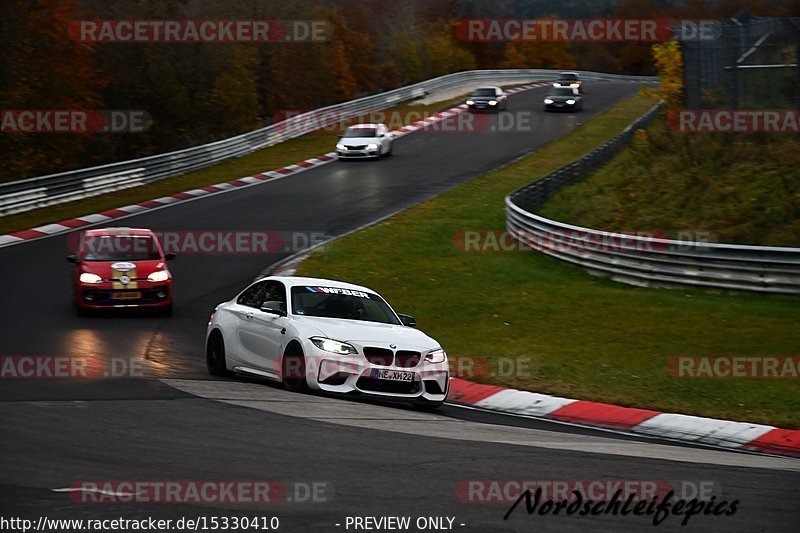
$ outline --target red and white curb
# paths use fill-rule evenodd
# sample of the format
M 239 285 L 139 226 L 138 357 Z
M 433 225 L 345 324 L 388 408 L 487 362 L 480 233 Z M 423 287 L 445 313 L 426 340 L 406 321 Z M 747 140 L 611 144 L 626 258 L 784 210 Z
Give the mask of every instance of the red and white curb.
M 479 408 L 511 414 L 538 417 L 584 425 L 730 448 L 735 448 L 784 455 L 800 456 L 800 431 L 777 428 L 773 426 L 715 419 L 618 406 L 609 404 L 571 399 L 471 382 L 458 378 L 451 378 L 448 401 Z
M 321 166 L 336 160 L 336 152 L 330 152 L 292 165 L 222 183 L 202 187 L 142 202 L 37 227 L 0 236 L 0 248 L 75 230 L 79 228 L 105 223 L 115 219 L 127 217 L 151 210 L 189 201 L 209 195 L 223 193 L 265 183 L 301 173 L 309 169 Z M 467 109 L 467 105 L 460 105 L 400 128 L 391 133 L 393 138 L 398 138 L 459 114 Z M 507 95 L 530 89 L 547 85 L 547 83 L 534 83 L 507 90 Z

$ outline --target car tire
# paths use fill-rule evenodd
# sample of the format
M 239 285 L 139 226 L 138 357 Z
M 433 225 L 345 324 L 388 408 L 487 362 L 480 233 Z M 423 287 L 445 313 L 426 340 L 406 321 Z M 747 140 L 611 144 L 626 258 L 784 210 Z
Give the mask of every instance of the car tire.
M 79 305 L 75 305 L 75 312 L 76 316 L 81 317 L 87 317 L 91 315 L 90 311 L 87 309 Z
M 305 392 L 309 389 L 306 377 L 306 371 L 305 358 L 302 352 L 296 353 L 293 351 L 287 351 L 283 357 L 281 365 L 281 371 L 282 381 L 285 389 L 292 392 Z
M 412 404 L 413 408 L 420 411 L 427 412 L 434 412 L 444 405 L 444 400 L 439 402 L 417 402 Z
M 159 309 L 159 316 L 164 317 L 171 317 L 173 312 L 173 306 L 171 303 L 170 305 L 164 308 Z
M 224 341 L 220 332 L 213 332 L 209 338 L 207 344 L 206 357 L 207 367 L 209 374 L 221 377 L 231 375 L 227 368 Z
M 390 143 L 387 152 L 385 153 L 385 157 L 389 157 L 392 155 L 393 143 Z

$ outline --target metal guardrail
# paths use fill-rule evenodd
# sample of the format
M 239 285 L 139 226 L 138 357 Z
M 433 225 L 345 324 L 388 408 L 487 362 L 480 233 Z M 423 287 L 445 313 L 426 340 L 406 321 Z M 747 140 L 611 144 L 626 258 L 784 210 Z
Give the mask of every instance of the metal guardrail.
M 454 88 L 471 82 L 502 83 L 502 84 L 552 79 L 558 71 L 542 69 L 520 69 L 516 70 L 486 70 L 466 71 L 447 75 L 390 91 L 300 114 L 285 121 L 234 137 L 187 149 L 143 158 L 0 184 L 0 216 L 11 214 L 101 194 L 121 188 L 144 184 L 205 167 L 298 137 L 319 129 L 319 117 L 329 113 L 353 118 L 386 109 L 400 102 L 418 98 L 430 92 Z M 656 80 L 652 77 L 628 76 L 579 71 L 586 80 L 631 81 L 647 82 Z
M 548 219 L 533 213 L 557 192 L 580 179 L 609 160 L 626 144 L 638 129 L 647 125 L 658 112 L 658 104 L 625 128 L 623 132 L 586 155 L 539 180 L 508 195 L 505 200 L 506 226 L 510 234 L 533 250 L 584 268 L 591 273 L 608 276 L 617 281 L 640 286 L 686 286 L 800 295 L 800 248 L 755 246 L 673 240 L 609 232 L 580 227 Z

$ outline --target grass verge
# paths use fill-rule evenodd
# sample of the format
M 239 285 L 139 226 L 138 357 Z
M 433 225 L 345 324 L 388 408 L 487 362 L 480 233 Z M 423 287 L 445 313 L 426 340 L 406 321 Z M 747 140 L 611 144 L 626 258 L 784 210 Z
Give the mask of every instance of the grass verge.
M 534 253 L 459 252 L 457 235 L 464 230 L 504 230 L 503 199 L 507 193 L 571 161 L 611 137 L 653 104 L 639 95 L 622 102 L 557 141 L 508 166 L 485 175 L 408 210 L 384 222 L 341 239 L 317 251 L 301 264 L 297 274 L 347 280 L 379 290 L 399 311 L 414 314 L 421 328 L 441 342 L 452 356 L 486 357 L 496 369 L 499 360 L 530 361 L 530 373 L 520 366 L 508 376 L 490 372 L 472 379 L 521 389 L 629 406 L 764 423 L 793 428 L 800 427 L 800 379 L 689 379 L 672 377 L 668 371 L 669 357 L 679 355 L 798 355 L 800 302 L 795 298 L 752 294 L 715 294 L 701 291 L 635 288 L 592 276 L 578 269 Z
M 790 134 L 733 134 L 681 133 L 668 130 L 664 120 L 659 118 L 637 135 L 632 143 L 610 162 L 582 181 L 561 191 L 540 211 L 543 216 L 583 226 L 613 231 L 661 229 L 673 237 L 680 232 L 690 235 L 713 236 L 718 242 L 779 246 L 800 246 L 800 139 Z
M 233 159 L 202 169 L 142 186 L 7 216 L 0 218 L 0 234 L 5 234 L 59 221 L 99 212 L 164 196 L 260 173 L 289 165 L 319 155 L 333 151 L 340 132 L 332 128 L 309 134 L 260 150 L 239 158 Z M 458 97 L 447 101 L 424 105 L 404 103 L 382 112 L 392 119 L 388 124 L 391 129 L 397 128 L 463 102 L 465 97 Z

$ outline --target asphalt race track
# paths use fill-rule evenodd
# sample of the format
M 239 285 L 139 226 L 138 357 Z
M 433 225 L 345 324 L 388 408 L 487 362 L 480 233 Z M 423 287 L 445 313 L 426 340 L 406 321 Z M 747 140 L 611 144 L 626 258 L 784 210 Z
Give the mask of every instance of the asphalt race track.
M 113 518 L 280 517 L 279 531 L 355 531 L 346 525 L 347 516 L 405 516 L 453 518 L 452 530 L 474 532 L 671 530 L 692 531 L 796 531 L 800 513 L 800 461 L 672 443 L 446 406 L 435 416 L 402 407 L 290 393 L 270 384 L 240 380 L 212 380 L 205 370 L 203 336 L 210 311 L 287 253 L 222 255 L 184 254 L 169 265 L 175 277 L 176 308 L 172 319 L 137 316 L 76 317 L 70 303 L 68 236 L 60 235 L 0 249 L 2 356 L 89 355 L 140 362 L 146 377 L 86 380 L 3 379 L 0 383 L 0 515 L 29 518 Z M 143 226 L 163 231 L 237 230 L 315 232 L 335 236 L 412 205 L 506 163 L 569 132 L 580 123 L 639 88 L 633 83 L 592 82 L 587 88 L 584 112 L 576 114 L 545 114 L 541 109 L 544 87 L 520 93 L 509 98 L 509 112 L 532 110 L 536 127 L 531 131 L 434 132 L 424 130 L 396 140 L 393 157 L 378 161 L 335 162 L 283 179 L 131 216 L 113 225 Z M 491 503 L 469 500 L 463 489 L 472 480 L 649 480 L 672 486 L 713 486 L 719 500 L 740 501 L 734 516 L 693 516 L 686 527 L 673 515 L 655 527 L 650 516 L 528 516 L 521 504 L 507 520 L 503 519 L 512 502 Z M 81 480 L 274 480 L 288 492 L 284 501 L 256 504 L 85 503 L 85 494 L 65 490 Z M 238 177 L 220 175 L 220 182 Z

